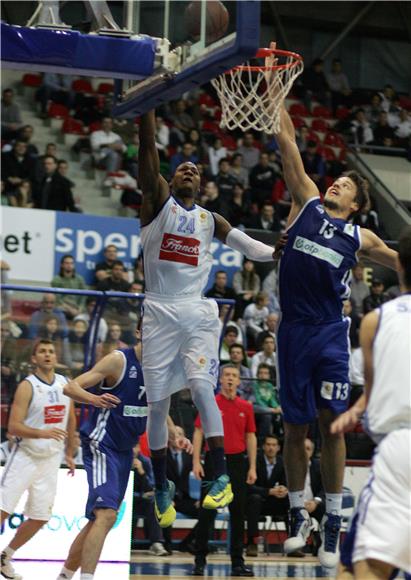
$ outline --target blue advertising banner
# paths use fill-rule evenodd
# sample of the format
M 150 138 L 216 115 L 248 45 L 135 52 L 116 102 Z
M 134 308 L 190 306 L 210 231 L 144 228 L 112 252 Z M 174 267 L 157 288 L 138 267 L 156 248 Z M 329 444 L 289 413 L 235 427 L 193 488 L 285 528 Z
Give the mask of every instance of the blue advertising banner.
M 127 269 L 131 269 L 135 260 L 139 255 L 141 250 L 140 235 L 140 225 L 138 220 L 134 219 L 115 217 L 105 217 L 74 213 L 62 212 L 56 212 L 55 253 L 54 273 L 58 273 L 60 261 L 63 255 L 72 254 L 75 260 L 77 273 L 83 276 L 88 284 L 92 285 L 95 281 L 94 274 L 96 264 L 104 260 L 104 249 L 107 245 L 114 244 L 118 250 L 118 259 L 124 262 Z
M 87 284 L 93 285 L 95 282 L 94 273 L 97 263 L 104 260 L 103 252 L 105 247 L 110 244 L 114 244 L 118 249 L 118 259 L 123 261 L 128 270 L 133 269 L 134 262 L 141 252 L 140 231 L 140 225 L 139 220 L 119 217 L 105 217 L 63 212 L 56 212 L 55 239 L 54 273 L 58 274 L 61 257 L 66 254 L 73 254 L 76 264 L 76 272 L 83 276 Z M 215 272 L 221 269 L 226 270 L 231 285 L 233 275 L 243 263 L 241 254 L 227 247 L 217 240 L 212 243 L 211 249 L 214 260 L 207 289 L 212 286 Z

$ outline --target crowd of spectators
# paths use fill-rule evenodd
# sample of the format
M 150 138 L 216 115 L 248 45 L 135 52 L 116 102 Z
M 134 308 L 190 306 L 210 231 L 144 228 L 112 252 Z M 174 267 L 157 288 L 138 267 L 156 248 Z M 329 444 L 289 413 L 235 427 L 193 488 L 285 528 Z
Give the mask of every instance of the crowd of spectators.
M 176 101 L 166 104 L 157 111 L 156 126 L 156 139 L 163 175 L 169 180 L 180 162 L 188 160 L 198 164 L 202 178 L 198 201 L 212 211 L 218 211 L 237 227 L 268 229 L 277 233 L 284 225 L 291 203 L 282 176 L 281 160 L 274 140 L 268 135 L 224 131 L 218 125 L 220 109 L 211 89 L 207 86 Z M 335 58 L 327 75 L 324 71 L 324 63 L 318 58 L 306 70 L 294 88 L 294 96 L 300 96 L 305 105 L 292 105 L 290 110 L 297 129 L 297 140 L 307 172 L 323 192 L 334 177 L 346 168 L 345 151 L 347 144 L 358 146 L 370 144 L 386 148 L 399 147 L 408 148 L 411 132 L 410 115 L 389 85 L 363 102 L 351 87 L 340 60 Z M 74 152 L 88 152 L 91 165 L 105 173 L 104 186 L 123 190 L 122 204 L 138 212 L 142 200 L 137 181 L 139 139 L 138 122 L 110 119 L 110 98 L 93 90 L 90 83 L 87 93 L 73 89 L 74 84 L 70 77 L 45 73 L 36 96 L 43 117 L 48 115 L 54 104 L 65 108 L 68 116 L 82 124 L 83 133 L 73 147 Z M 73 183 L 67 178 L 68 162 L 59 158 L 57 148 L 52 145 L 42 156 L 37 148 L 33 127 L 22 123 L 19 109 L 11 89 L 4 89 L 2 103 L 3 202 L 21 207 L 35 207 L 65 211 L 80 211 L 73 192 Z M 263 215 L 263 207 L 270 205 L 272 215 Z M 323 111 L 316 112 L 319 102 Z

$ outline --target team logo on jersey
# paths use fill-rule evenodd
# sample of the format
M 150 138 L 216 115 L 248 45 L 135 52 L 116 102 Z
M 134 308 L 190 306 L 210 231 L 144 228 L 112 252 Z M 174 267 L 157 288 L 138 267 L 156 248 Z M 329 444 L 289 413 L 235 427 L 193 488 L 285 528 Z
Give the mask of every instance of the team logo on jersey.
M 207 360 L 205 356 L 200 356 L 198 360 L 198 363 L 200 367 L 204 368 L 206 364 Z
M 198 266 L 198 261 L 200 245 L 200 240 L 186 237 L 175 234 L 164 233 L 159 255 L 159 259 L 163 260 L 188 264 L 194 266 Z
M 59 423 L 63 422 L 65 415 L 65 405 L 52 405 L 44 407 L 44 424 L 52 424 Z
M 140 406 L 130 405 L 124 405 L 123 412 L 123 416 L 128 417 L 146 417 L 148 413 L 148 407 L 144 406 L 144 407 Z
M 177 212 L 177 205 L 175 204 L 173 204 L 171 208 L 171 212 L 174 214 L 178 213 Z
M 205 212 L 200 212 L 199 217 L 201 222 L 203 222 L 207 221 L 207 213 Z
M 134 365 L 130 368 L 128 376 L 130 378 L 137 378 L 138 374 L 138 372 L 137 368 Z

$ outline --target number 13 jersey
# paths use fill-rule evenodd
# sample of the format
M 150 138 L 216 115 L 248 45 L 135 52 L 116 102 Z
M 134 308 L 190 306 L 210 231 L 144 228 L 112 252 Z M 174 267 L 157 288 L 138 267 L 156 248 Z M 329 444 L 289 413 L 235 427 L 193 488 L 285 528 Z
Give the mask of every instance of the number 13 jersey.
M 348 299 L 350 295 L 351 269 L 357 261 L 356 254 L 360 248 L 360 228 L 344 220 L 333 218 L 328 215 L 319 198 L 311 198 L 303 207 L 297 217 L 287 229 L 288 241 L 280 262 L 279 278 L 280 304 L 283 320 L 289 322 L 298 322 L 310 324 L 321 324 L 342 320 L 343 301 Z
M 142 227 L 141 240 L 143 248 L 145 281 L 147 294 L 174 296 L 200 297 L 207 283 L 212 263 L 212 256 L 210 248 L 214 234 L 215 224 L 213 215 L 208 211 L 194 204 L 190 209 L 183 208 L 174 197 L 170 196 L 154 219 L 148 224 Z

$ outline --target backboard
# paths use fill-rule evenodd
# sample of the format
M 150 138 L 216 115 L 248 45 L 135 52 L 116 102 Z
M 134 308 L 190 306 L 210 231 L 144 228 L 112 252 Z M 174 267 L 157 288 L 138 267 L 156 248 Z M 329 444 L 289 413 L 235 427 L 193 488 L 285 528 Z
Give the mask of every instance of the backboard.
M 116 94 L 114 100 L 113 115 L 120 117 L 135 117 L 170 100 L 179 98 L 182 94 L 207 82 L 225 70 L 255 55 L 260 42 L 260 0 L 231 0 L 222 2 L 229 14 L 228 26 L 218 39 L 210 40 L 207 36 L 207 4 L 213 0 L 131 0 L 118 4 L 124 6 L 121 14 L 112 12 L 105 1 L 85 2 L 91 23 L 91 32 L 85 33 L 75 29 L 70 23 L 71 16 L 68 10 L 81 3 L 49 1 L 38 3 L 38 9 L 25 27 L 2 24 L 2 66 L 6 68 L 55 72 L 81 76 L 98 76 L 115 79 Z M 199 36 L 194 38 L 190 36 L 189 24 L 186 17 L 188 6 L 194 2 L 199 8 Z

